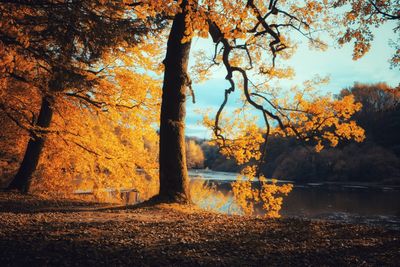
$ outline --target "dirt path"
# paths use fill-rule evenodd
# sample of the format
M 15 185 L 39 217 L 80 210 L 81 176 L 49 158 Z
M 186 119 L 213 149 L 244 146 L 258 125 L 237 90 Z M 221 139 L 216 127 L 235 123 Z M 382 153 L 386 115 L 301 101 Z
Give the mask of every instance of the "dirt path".
M 132 209 L 118 208 L 99 204 L 60 200 L 46 200 L 34 197 L 23 197 L 13 194 L 0 193 L 0 266 L 164 266 L 168 265 L 185 266 L 208 265 L 285 266 L 320 265 L 340 266 L 344 265 L 371 266 L 400 266 L 400 232 L 364 226 L 290 219 L 270 220 L 213 214 L 193 209 L 166 205 L 148 208 Z

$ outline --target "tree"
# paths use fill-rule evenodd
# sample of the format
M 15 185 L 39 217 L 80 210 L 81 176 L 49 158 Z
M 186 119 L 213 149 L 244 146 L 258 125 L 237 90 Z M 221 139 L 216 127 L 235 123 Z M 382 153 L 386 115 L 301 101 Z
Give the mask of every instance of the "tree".
M 363 132 L 351 119 L 351 115 L 361 107 L 350 96 L 334 102 L 328 97 L 319 96 L 311 92 L 312 82 L 305 83 L 303 88 L 295 88 L 282 97 L 280 92 L 271 81 L 292 76 L 294 72 L 282 62 L 294 53 L 295 43 L 293 37 L 298 34 L 309 40 L 311 46 L 322 50 L 326 46 L 319 38 L 320 29 L 338 22 L 329 1 L 308 0 L 304 1 L 285 1 L 223 0 L 219 1 L 209 0 L 202 1 L 192 0 L 148 0 L 119 2 L 114 5 L 126 11 L 117 14 L 130 15 L 121 17 L 147 21 L 161 19 L 158 21 L 172 20 L 168 40 L 164 68 L 163 90 L 160 120 L 160 154 L 159 158 L 160 190 L 155 200 L 161 201 L 186 203 L 190 201 L 185 152 L 184 124 L 186 93 L 191 91 L 191 80 L 187 73 L 191 41 L 194 36 L 206 37 L 210 36 L 215 44 L 215 52 L 207 66 L 204 59 L 199 66 L 199 76 L 207 78 L 212 67 L 221 64 L 225 67 L 230 87 L 225 90 L 223 102 L 212 123 L 216 141 L 226 151 L 235 151 L 234 155 L 244 161 L 252 159 L 263 161 L 266 153 L 266 143 L 270 134 L 283 134 L 315 142 L 317 150 L 321 150 L 326 143 L 335 146 L 340 139 L 353 138 L 359 141 L 363 139 Z M 241 89 L 246 108 L 250 107 L 259 111 L 265 123 L 264 135 L 257 125 L 242 124 L 240 133 L 235 135 L 232 140 L 226 138 L 224 130 L 221 126 L 224 122 L 222 116 L 230 95 L 237 88 Z M 255 168 L 253 173 L 257 177 L 261 177 L 260 168 Z M 262 153 L 253 153 L 264 144 Z M 340 21 L 341 25 L 349 26 L 346 22 Z M 86 98 L 78 93 L 77 98 Z M 104 1 L 100 1 L 96 4 L 102 5 Z
M 359 113 L 365 113 L 364 117 L 372 113 L 379 113 L 387 111 L 394 110 L 399 106 L 400 102 L 400 87 L 393 88 L 384 83 L 371 84 L 355 83 L 353 86 L 342 90 L 338 96 L 340 99 L 346 96 L 350 95 L 354 95 L 356 101 L 362 103 L 363 107 Z
M 16 87 L 25 87 L 26 91 L 25 97 L 29 98 L 29 91 L 35 90 L 41 97 L 39 114 L 22 123 L 18 117 L 25 117 L 20 110 L 12 111 L 13 107 L 4 103 L 0 104 L 1 109 L 5 112 L 20 126 L 29 132 L 31 137 L 19 170 L 10 184 L 8 189 L 17 189 L 23 192 L 28 192 L 30 179 L 37 166 L 44 144 L 47 130 L 51 123 L 57 98 L 67 95 L 97 105 L 96 101 L 92 101 L 93 92 L 89 90 L 97 83 L 100 75 L 106 66 L 96 65 L 99 61 L 110 54 L 115 46 L 120 45 L 119 49 L 123 49 L 123 44 L 136 44 L 148 30 L 145 21 L 126 16 L 123 1 L 108 2 L 100 1 L 0 1 L 1 27 L 0 33 L 1 89 L 14 91 Z
M 188 0 L 176 1 L 162 1 L 148 0 L 131 2 L 138 17 L 156 16 L 160 15 L 172 20 L 167 47 L 167 54 L 164 63 L 165 68 L 160 127 L 160 191 L 157 199 L 163 201 L 190 202 L 185 158 L 184 137 L 184 123 L 186 94 L 187 88 L 191 91 L 190 86 L 191 81 L 186 73 L 191 39 L 196 35 L 203 37 L 210 35 L 215 44 L 215 52 L 210 65 L 199 69 L 199 76 L 206 77 L 213 65 L 224 64 L 227 74 L 226 78 L 231 87 L 225 90 L 225 97 L 214 121 L 214 131 L 217 141 L 223 148 L 227 148 L 227 140 L 223 135 L 220 125 L 222 113 L 231 93 L 238 87 L 242 89 L 244 98 L 249 105 L 260 112 L 266 124 L 266 137 L 270 134 L 271 124 L 278 125 L 283 133 L 306 139 L 312 137 L 318 141 L 318 149 L 322 148 L 322 139 L 329 139 L 334 146 L 339 136 L 349 138 L 356 136 L 361 139 L 362 133 L 350 119 L 350 115 L 360 107 L 350 97 L 340 103 L 330 104 L 326 112 L 320 105 L 328 104 L 328 98 L 309 99 L 300 93 L 294 97 L 302 107 L 285 105 L 289 102 L 277 102 L 275 99 L 278 94 L 276 90 L 270 87 L 269 81 L 275 78 L 290 77 L 293 72 L 277 60 L 281 58 L 288 58 L 293 52 L 294 45 L 290 37 L 296 32 L 309 40 L 312 46 L 323 49 L 325 45 L 318 37 L 317 32 L 334 17 L 327 2 L 311 0 L 303 3 L 295 1 L 228 1 L 192 1 Z M 267 141 L 257 130 L 245 127 L 248 132 L 241 135 L 242 148 L 256 148 L 260 140 Z M 336 122 L 327 118 L 341 114 Z M 319 132 L 317 134 L 306 134 L 301 131 Z M 257 156 L 262 162 L 265 152 Z M 328 134 L 332 129 L 332 125 L 336 134 Z M 248 145 L 245 140 L 251 140 L 252 144 Z M 353 127 L 357 131 L 352 134 Z M 257 140 L 252 138 L 257 135 Z
M 98 200 L 113 201 L 119 198 L 110 198 L 107 189 L 117 192 L 124 189 L 136 189 L 140 194 L 140 198 L 144 200 L 155 194 L 158 190 L 159 185 L 158 176 L 155 171 L 158 163 L 158 150 L 152 149 L 149 143 L 158 143 L 158 136 L 154 127 L 159 118 L 160 96 L 160 83 L 149 76 L 136 72 L 135 65 L 128 68 L 118 67 L 108 71 L 110 78 L 102 81 L 98 86 L 104 96 L 97 95 L 96 100 L 110 103 L 101 110 L 93 106 L 85 106 L 84 102 L 79 104 L 67 97 L 58 100 L 55 107 L 56 112 L 53 119 L 51 130 L 47 135 L 46 145 L 43 150 L 36 172 L 32 179 L 31 192 L 37 194 L 45 194 L 51 196 L 71 196 L 76 190 L 91 191 Z
M 164 201 L 175 201 L 184 203 L 190 200 L 185 148 L 185 136 L 184 131 L 186 107 L 186 87 L 188 84 L 187 70 L 191 41 L 182 42 L 187 30 L 188 1 L 183 0 L 181 4 L 182 12 L 175 15 L 168 40 L 166 57 L 164 61 L 165 71 L 164 76 L 160 123 L 160 152 L 159 161 L 160 189 L 158 199 Z
M 236 27 L 236 21 L 232 24 L 229 23 L 229 17 L 233 4 L 226 1 L 219 3 L 212 1 L 206 1 L 200 4 L 196 1 L 184 1 L 142 1 L 138 2 L 134 1 L 131 5 L 136 7 L 135 9 L 139 17 L 145 17 L 152 14 L 162 14 L 166 17 L 171 17 L 173 21 L 169 36 L 167 47 L 167 54 L 164 62 L 165 68 L 161 114 L 160 133 L 160 190 L 158 198 L 163 201 L 190 202 L 190 197 L 185 158 L 184 135 L 184 123 L 186 92 L 186 88 L 190 83 L 187 73 L 187 66 L 190 48 L 190 41 L 196 31 L 200 36 L 207 37 L 209 26 L 217 22 L 225 26 L 224 33 L 228 34 L 233 27 Z M 218 10 L 227 7 L 226 12 Z M 236 13 L 234 19 L 240 19 Z M 250 12 L 250 9 L 245 9 L 245 13 Z M 227 50 L 225 54 L 230 53 Z M 243 34 L 239 30 L 238 33 Z
M 95 98 L 90 99 L 91 104 L 84 100 L 70 96 L 58 97 L 54 107 L 55 113 L 52 119 L 52 126 L 46 129 L 46 144 L 43 148 L 37 168 L 31 180 L 30 192 L 36 194 L 45 194 L 49 196 L 59 196 L 76 197 L 73 193 L 77 190 L 92 191 L 98 200 L 115 201 L 104 189 L 112 189 L 116 191 L 134 188 L 139 191 L 141 199 L 147 199 L 158 191 L 158 176 L 154 171 L 157 167 L 158 150 L 154 149 L 151 144 L 158 144 L 158 136 L 153 126 L 158 123 L 160 98 L 160 82 L 152 77 L 142 73 L 143 68 L 151 69 L 152 62 L 147 57 L 157 59 L 158 50 L 152 51 L 154 47 L 148 44 L 139 44 L 131 48 L 132 53 L 122 55 L 118 55 L 120 63 L 104 71 L 106 77 L 100 80 L 90 91 L 96 92 Z M 1 121 L 5 127 L 0 128 L 0 175 L 2 179 L 9 179 L 9 174 L 14 173 L 29 137 L 25 131 L 11 120 L 5 113 L 1 113 Z M 34 108 L 36 103 L 40 103 L 40 96 L 36 99 L 27 99 L 15 90 L 4 96 L 5 102 L 9 105 L 16 102 L 16 98 L 27 102 Z M 122 61 L 134 64 L 132 65 L 122 64 Z
M 195 140 L 190 139 L 186 141 L 186 147 L 187 163 L 187 167 L 190 169 L 197 169 L 204 168 L 204 154 L 202 148 L 199 144 L 197 144 Z
M 354 118 L 360 126 L 364 128 L 367 134 L 367 140 L 393 150 L 398 154 L 399 152 L 399 140 L 397 136 L 400 129 L 400 126 L 398 118 L 400 114 L 400 87 L 389 87 L 386 83 L 368 84 L 356 83 L 353 86 L 342 90 L 338 98 L 342 98 L 350 94 L 354 95 L 355 99 L 363 105 L 363 108 L 354 115 Z M 386 129 L 383 132 L 382 129 Z

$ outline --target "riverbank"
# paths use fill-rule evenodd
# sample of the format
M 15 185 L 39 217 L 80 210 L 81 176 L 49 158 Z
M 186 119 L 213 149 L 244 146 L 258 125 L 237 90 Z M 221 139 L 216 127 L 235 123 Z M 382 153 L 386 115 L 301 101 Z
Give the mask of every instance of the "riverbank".
M 5 193 L 0 193 L 0 258 L 3 266 L 20 266 L 24 265 L 41 266 L 125 266 L 129 265 L 147 266 L 244 265 L 252 266 L 267 265 L 316 265 L 331 265 L 396 266 L 400 255 L 400 232 L 382 228 L 360 225 L 293 219 L 265 220 L 247 217 L 231 216 L 205 212 L 192 207 L 182 207 L 171 205 L 161 205 L 153 207 L 129 208 L 103 204 L 64 200 L 48 200 L 37 197 Z

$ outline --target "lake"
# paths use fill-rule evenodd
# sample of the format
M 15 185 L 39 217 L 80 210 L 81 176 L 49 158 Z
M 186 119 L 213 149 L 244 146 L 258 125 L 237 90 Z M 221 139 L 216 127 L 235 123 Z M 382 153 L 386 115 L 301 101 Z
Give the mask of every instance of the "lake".
M 400 229 L 400 186 L 384 186 L 372 184 L 336 183 L 328 182 L 300 183 L 278 180 L 278 183 L 284 183 L 291 182 L 294 186 L 292 191 L 284 200 L 284 204 L 281 211 L 282 217 L 299 217 L 311 219 L 324 219 L 338 221 L 358 223 L 376 224 L 391 228 Z M 190 179 L 200 179 L 209 181 L 218 185 L 218 189 L 225 194 L 230 194 L 230 183 L 236 179 L 237 173 L 218 172 L 207 170 L 189 170 Z

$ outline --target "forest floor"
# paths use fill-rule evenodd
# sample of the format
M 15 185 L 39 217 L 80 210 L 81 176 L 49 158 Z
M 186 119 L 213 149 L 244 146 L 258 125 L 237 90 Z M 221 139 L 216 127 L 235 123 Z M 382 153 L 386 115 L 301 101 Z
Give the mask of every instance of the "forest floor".
M 7 266 L 176 266 L 195 266 L 199 265 L 228 266 L 236 265 L 255 266 L 341 266 L 346 265 L 369 266 L 400 266 L 400 231 L 391 230 L 363 225 L 356 225 L 318 221 L 311 221 L 295 219 L 279 219 L 267 220 L 238 216 L 231 216 L 201 211 L 195 208 L 172 205 L 160 205 L 152 207 L 129 208 L 103 204 L 64 200 L 52 200 L 31 196 L 23 196 L 11 193 L 0 193 L 0 266 Z

